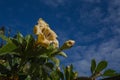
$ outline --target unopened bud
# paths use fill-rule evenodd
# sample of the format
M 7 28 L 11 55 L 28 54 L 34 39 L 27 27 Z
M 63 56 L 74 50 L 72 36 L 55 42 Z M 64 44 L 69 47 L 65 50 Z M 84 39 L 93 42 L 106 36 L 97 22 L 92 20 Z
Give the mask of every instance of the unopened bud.
M 75 41 L 73 40 L 69 40 L 67 41 L 66 41 L 60 49 L 61 50 L 63 50 L 71 48 L 75 43 Z
M 74 78 L 75 80 L 78 76 L 78 73 L 77 72 L 73 72 Z
M 57 67 L 57 71 L 60 71 L 60 67 Z
M 66 69 L 69 73 L 71 69 L 71 67 L 69 66 L 67 66 Z

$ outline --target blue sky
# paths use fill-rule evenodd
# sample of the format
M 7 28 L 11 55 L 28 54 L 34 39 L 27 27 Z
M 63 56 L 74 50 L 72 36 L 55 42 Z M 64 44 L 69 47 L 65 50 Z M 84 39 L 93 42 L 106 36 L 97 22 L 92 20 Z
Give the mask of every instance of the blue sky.
M 69 50 L 66 51 L 68 55 L 68 58 L 61 58 L 61 64 L 67 65 L 73 63 L 75 70 L 79 71 L 79 75 L 89 76 L 90 72 L 90 63 L 93 58 L 97 60 L 98 61 L 103 60 L 107 60 L 109 63 L 108 68 L 112 68 L 120 72 L 120 58 L 120 8 L 120 0 L 0 0 L 0 26 L 4 25 L 5 27 L 6 25 L 6 29 L 12 28 L 12 35 L 18 31 L 19 31 L 25 35 L 28 34 L 33 34 L 33 28 L 39 18 L 43 18 L 57 34 L 60 45 L 67 40 L 72 39 L 76 41 L 76 43 L 74 47 Z

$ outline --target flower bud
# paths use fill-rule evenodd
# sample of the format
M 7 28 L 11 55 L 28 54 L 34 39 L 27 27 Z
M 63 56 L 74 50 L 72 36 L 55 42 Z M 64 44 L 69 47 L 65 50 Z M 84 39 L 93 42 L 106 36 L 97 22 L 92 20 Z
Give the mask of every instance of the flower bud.
M 78 76 L 78 73 L 77 72 L 73 72 L 74 78 L 75 80 Z
M 71 69 L 71 66 L 67 66 L 66 69 L 69 73 Z
M 69 40 L 67 41 L 66 41 L 60 49 L 61 50 L 63 50 L 71 48 L 75 43 L 75 41 L 73 40 Z
M 57 67 L 57 71 L 60 71 L 60 67 Z

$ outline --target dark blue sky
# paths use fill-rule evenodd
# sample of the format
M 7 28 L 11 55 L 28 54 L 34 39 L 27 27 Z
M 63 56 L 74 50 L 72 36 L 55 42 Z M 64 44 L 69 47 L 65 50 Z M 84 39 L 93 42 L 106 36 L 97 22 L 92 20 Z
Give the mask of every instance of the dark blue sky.
M 17 33 L 15 32 L 19 31 L 25 35 L 28 34 L 33 34 L 33 28 L 39 18 L 43 18 L 57 34 L 59 39 L 60 45 L 65 41 L 71 39 L 75 40 L 76 42 L 75 46 L 71 49 L 66 51 L 69 57 L 66 59 L 62 58 L 62 62 L 60 63 L 67 64 L 65 65 L 72 63 L 75 67 L 75 69 L 79 71 L 81 76 L 82 75 L 89 75 L 90 59 L 94 58 L 98 61 L 102 60 L 106 60 L 110 63 L 109 64 L 108 68 L 113 68 L 119 71 L 120 64 L 120 45 L 119 47 L 120 41 L 120 4 L 119 6 L 120 2 L 119 0 L 0 0 L 0 26 L 4 25 L 5 27 L 6 25 L 6 29 L 12 28 L 12 34 Z

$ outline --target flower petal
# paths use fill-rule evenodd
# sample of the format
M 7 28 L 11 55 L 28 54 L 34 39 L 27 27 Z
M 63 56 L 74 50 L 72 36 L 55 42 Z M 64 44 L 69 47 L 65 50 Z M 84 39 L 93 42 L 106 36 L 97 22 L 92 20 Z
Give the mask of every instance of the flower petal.
M 52 42 L 54 46 L 54 47 L 58 47 L 59 45 L 57 38 L 56 40 L 57 36 L 56 33 L 51 29 L 50 28 L 48 24 L 43 20 L 41 18 L 38 20 L 38 24 L 36 26 L 35 24 L 34 31 L 35 35 L 36 34 L 38 38 L 37 39 L 36 44 L 40 44 L 41 46 L 48 47 Z
M 40 35 L 41 31 L 38 25 L 35 25 L 34 29 L 33 30 L 34 34 L 38 35 L 39 33 Z

